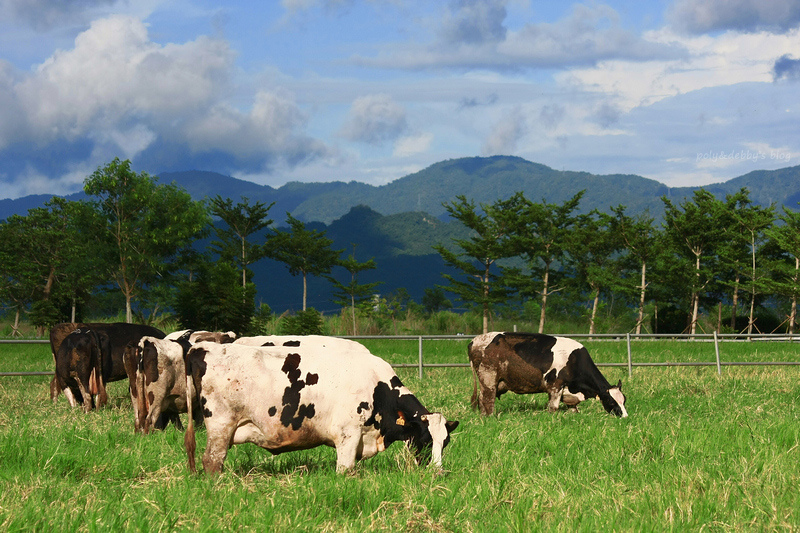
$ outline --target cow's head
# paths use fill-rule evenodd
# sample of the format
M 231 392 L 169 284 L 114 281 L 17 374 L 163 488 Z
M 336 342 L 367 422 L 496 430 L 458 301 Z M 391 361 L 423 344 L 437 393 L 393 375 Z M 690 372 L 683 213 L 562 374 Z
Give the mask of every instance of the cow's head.
M 628 416 L 625 406 L 626 398 L 621 389 L 621 380 L 619 380 L 617 385 L 599 394 L 599 398 L 607 412 L 612 413 L 623 418 Z
M 442 456 L 443 450 L 450 441 L 450 434 L 455 430 L 459 423 L 458 421 L 448 421 L 441 413 L 433 413 L 425 414 L 406 420 L 400 412 L 397 423 L 401 425 L 411 425 L 411 434 L 407 442 L 413 453 L 418 464 L 432 463 L 438 467 L 442 467 Z

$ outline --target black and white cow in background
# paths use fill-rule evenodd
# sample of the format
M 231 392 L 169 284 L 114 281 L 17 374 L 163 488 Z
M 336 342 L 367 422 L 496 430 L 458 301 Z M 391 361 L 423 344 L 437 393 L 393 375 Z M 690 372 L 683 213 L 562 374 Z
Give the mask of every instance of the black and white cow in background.
M 496 398 L 509 391 L 521 394 L 546 392 L 549 396 L 548 410 L 555 411 L 561 402 L 576 410 L 579 403 L 587 398 L 599 398 L 607 412 L 626 418 L 625 397 L 621 390 L 621 381 L 615 386 L 611 386 L 592 360 L 586 348 L 578 342 L 568 338 L 529 333 L 491 332 L 475 337 L 469 344 L 468 353 L 473 373 L 473 392 L 471 400 L 472 407 L 480 409 L 481 414 L 488 415 L 493 412 Z
M 256 347 L 239 344 L 198 343 L 190 349 L 186 360 L 188 403 L 200 399 L 207 431 L 207 442 L 202 465 L 207 472 L 220 473 L 230 445 L 251 442 L 275 454 L 325 445 L 336 448 L 338 473 L 351 469 L 358 459 L 372 457 L 397 441 L 408 443 L 418 462 L 427 458 L 441 468 L 443 450 L 459 422 L 446 420 L 442 414 L 429 412 L 402 383 L 388 363 L 362 349 L 334 341 L 336 347 L 320 349 L 317 338 L 307 345 L 301 336 L 295 346 Z M 193 422 L 190 418 L 184 441 L 190 470 L 195 471 L 195 439 Z
M 232 332 L 218 332 L 183 330 L 168 334 L 164 339 L 146 336 L 141 338 L 138 343 L 127 345 L 124 357 L 126 370 L 131 379 L 130 393 L 134 412 L 134 431 L 147 434 L 152 428 L 164 429 L 170 420 L 178 429 L 183 429 L 179 414 L 187 412 L 185 363 L 186 352 L 196 342 L 207 341 L 225 343 L 232 342 L 237 336 Z M 196 421 L 202 421 L 202 415 L 197 410 L 194 415 Z

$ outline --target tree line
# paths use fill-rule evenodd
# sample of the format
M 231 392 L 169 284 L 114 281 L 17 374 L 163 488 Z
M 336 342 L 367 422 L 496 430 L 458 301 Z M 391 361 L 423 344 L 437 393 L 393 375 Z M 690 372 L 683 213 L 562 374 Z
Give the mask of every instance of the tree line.
M 343 250 L 332 250 L 333 241 L 287 213 L 288 230 L 274 229 L 268 212 L 272 206 L 243 199 L 238 203 L 217 196 L 206 201 L 193 201 L 186 191 L 172 184 L 161 184 L 146 172 L 133 172 L 130 161 L 116 159 L 84 180 L 85 201 L 69 201 L 55 196 L 42 207 L 31 209 L 26 216 L 15 215 L 0 223 L 0 305 L 14 313 L 14 332 L 18 329 L 23 313 L 32 325 L 42 329 L 66 320 L 76 321 L 79 306 L 98 293 L 119 291 L 125 302 L 125 321 L 151 322 L 159 312 L 170 310 L 184 327 L 246 332 L 255 311 L 255 288 L 250 265 L 267 256 L 284 263 L 292 274 L 303 279 L 302 307 L 306 310 L 308 276 L 327 276 L 336 287 L 338 303 L 355 306 L 372 294 L 374 285 L 358 283 L 358 272 L 375 267 L 374 261 L 358 262 L 352 255 L 340 260 Z M 338 265 L 352 274 L 349 283 L 340 283 L 329 274 Z M 264 229 L 270 229 L 262 243 L 254 242 L 254 237 Z M 210 244 L 203 249 L 196 244 L 210 236 Z M 222 222 L 214 225 L 212 216 Z M 72 310 L 66 317 L 64 307 Z
M 436 248 L 447 264 L 456 268 L 461 275 L 446 275 L 449 290 L 481 307 L 484 332 L 494 309 L 514 297 L 539 303 L 539 333 L 544 331 L 550 299 L 559 292 L 569 293 L 578 308 L 589 309 L 589 333 L 595 333 L 599 306 L 617 300 L 636 311 L 636 334 L 646 327 L 645 307 L 649 301 L 655 310 L 673 313 L 686 332 L 697 333 L 700 313 L 717 311 L 716 329 L 738 329 L 740 311 L 747 320 L 742 330 L 751 333 L 757 328 L 757 309 L 767 306 L 783 309 L 785 330 L 793 333 L 797 323 L 797 297 L 800 290 L 800 213 L 784 208 L 778 214 L 775 205 L 763 206 L 752 203 L 747 188 L 720 199 L 702 188 L 677 205 L 664 196 L 665 217 L 659 225 L 647 214 L 629 216 L 624 206 L 611 207 L 609 214 L 595 210 L 581 215 L 578 210 L 582 192 L 561 204 L 532 201 L 519 192 L 507 199 L 477 206 L 474 201 L 460 195 L 445 206 L 449 214 L 472 230 L 471 238 L 458 240 L 456 253 L 441 245 Z M 723 324 L 723 305 L 729 313 L 729 324 Z
M 488 331 L 492 317 L 523 306 L 536 307 L 539 332 L 545 332 L 549 312 L 587 314 L 590 333 L 595 333 L 601 308 L 613 305 L 636 313 L 635 333 L 650 329 L 653 315 L 660 314 L 660 323 L 673 322 L 670 327 L 696 333 L 701 314 L 717 311 L 716 327 L 754 331 L 759 309 L 780 309 L 786 331 L 795 331 L 797 298 L 800 287 L 800 212 L 753 204 L 746 188 L 721 200 L 703 189 L 676 205 L 664 197 L 665 217 L 659 224 L 647 214 L 629 215 L 624 206 L 612 207 L 609 212 L 579 212 L 583 192 L 560 204 L 531 201 L 520 192 L 490 204 L 477 204 L 463 195 L 443 204 L 451 218 L 468 227 L 472 236 L 434 247 L 453 273 L 443 273 L 443 284 L 426 290 L 420 308 L 432 311 L 453 306 L 444 295 L 447 291 L 481 316 L 483 331 Z M 256 311 L 252 265 L 266 256 L 281 262 L 302 281 L 302 309 L 307 312 L 307 277 L 322 276 L 333 284 L 333 302 L 347 310 L 355 334 L 357 314 L 376 306 L 374 295 L 379 282 L 360 283 L 359 274 L 378 267 L 374 260 L 358 261 L 353 252 L 335 249 L 323 231 L 313 230 L 287 212 L 288 229 L 276 229 L 268 214 L 273 204 L 216 198 L 194 202 L 185 190 L 132 170 L 130 162 L 116 159 L 84 180 L 85 201 L 69 201 L 56 197 L 24 216 L 15 215 L 0 223 L 0 305 L 14 313 L 15 330 L 22 315 L 40 329 L 65 320 L 75 321 L 78 308 L 100 293 L 117 293 L 125 303 L 125 320 L 150 322 L 161 312 L 169 311 L 186 327 L 246 332 Z M 346 282 L 338 281 L 331 273 L 334 268 L 344 269 Z M 407 294 L 399 299 L 412 306 Z

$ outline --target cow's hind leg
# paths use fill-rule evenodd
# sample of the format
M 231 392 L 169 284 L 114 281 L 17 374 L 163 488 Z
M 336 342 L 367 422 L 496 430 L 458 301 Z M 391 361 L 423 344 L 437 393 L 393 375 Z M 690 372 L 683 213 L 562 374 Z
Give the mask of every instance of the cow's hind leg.
M 479 399 L 479 407 L 482 415 L 491 415 L 494 410 L 494 406 L 497 395 L 497 372 L 482 365 L 478 367 L 477 375 L 480 388 Z
M 234 436 L 236 428 L 235 423 L 225 424 L 215 424 L 213 418 L 206 419 L 207 435 L 207 443 L 202 462 L 204 470 L 209 473 L 218 474 L 222 472 L 223 464 Z M 224 418 L 223 414 L 220 418 Z

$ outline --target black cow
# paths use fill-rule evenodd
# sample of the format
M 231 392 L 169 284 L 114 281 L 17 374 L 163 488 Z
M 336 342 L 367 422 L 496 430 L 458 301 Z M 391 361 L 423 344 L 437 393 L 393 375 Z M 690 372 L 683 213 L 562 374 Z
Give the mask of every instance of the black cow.
M 495 400 L 508 390 L 520 394 L 545 392 L 549 394 L 548 410 L 553 411 L 557 410 L 561 401 L 576 411 L 580 402 L 589 398 L 599 398 L 607 412 L 626 418 L 625 397 L 621 390 L 621 382 L 612 387 L 600 372 L 583 345 L 571 339 L 540 334 L 491 332 L 475 337 L 469 344 L 468 353 L 473 372 L 473 392 L 471 400 L 472 407 L 480 409 L 481 414 L 488 415 L 493 412 Z M 478 383 L 481 389 L 478 395 Z
M 124 364 L 123 357 L 126 346 L 130 343 L 137 343 L 142 336 L 151 336 L 161 339 L 166 335 L 160 330 L 150 326 L 125 323 L 64 323 L 55 325 L 51 331 L 51 346 L 54 350 L 54 355 L 56 367 L 56 374 L 51 383 L 51 397 L 55 402 L 59 391 L 64 390 L 71 405 L 76 406 L 75 390 L 67 386 L 64 374 L 59 375 L 59 368 L 68 368 L 70 364 L 60 361 L 61 347 L 55 347 L 58 337 L 71 328 L 75 330 L 79 329 L 83 332 L 90 330 L 96 334 L 96 340 L 99 350 L 99 358 L 94 367 L 100 382 L 98 386 L 104 388 L 107 383 L 129 378 Z M 105 398 L 100 392 L 99 406 L 105 405 Z M 76 368 L 83 367 L 83 363 L 76 363 Z

